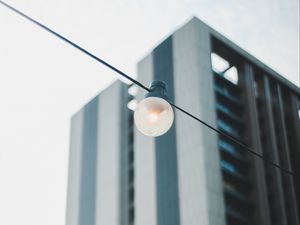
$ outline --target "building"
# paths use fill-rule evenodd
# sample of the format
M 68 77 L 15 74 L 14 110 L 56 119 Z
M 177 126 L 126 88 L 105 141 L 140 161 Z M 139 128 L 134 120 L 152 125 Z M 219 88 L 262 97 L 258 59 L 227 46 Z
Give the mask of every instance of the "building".
M 69 166 L 69 175 L 67 195 L 66 225 L 75 225 L 110 224 L 110 225 L 129 224 L 133 219 L 133 144 L 132 113 L 127 107 L 127 103 L 130 99 L 127 90 L 127 85 L 118 81 L 92 100 L 73 116 L 71 122 L 71 136 Z
M 118 224 L 155 225 L 299 225 L 299 178 L 287 174 L 268 164 L 229 140 L 221 136 L 189 117 L 175 110 L 175 123 L 168 133 L 158 138 L 145 137 L 134 128 L 131 110 L 126 107 L 134 100 L 141 100 L 145 93 L 141 89 L 134 98 L 128 91 L 129 86 L 117 81 L 89 103 L 72 118 L 68 195 L 67 216 L 67 225 L 75 224 L 86 225 Z M 299 175 L 300 153 L 300 89 L 211 28 L 196 18 L 193 19 L 161 43 L 148 55 L 138 63 L 138 78 L 140 82 L 147 85 L 153 80 L 162 80 L 167 83 L 169 96 L 176 104 L 210 124 L 244 142 L 258 153 L 287 169 Z

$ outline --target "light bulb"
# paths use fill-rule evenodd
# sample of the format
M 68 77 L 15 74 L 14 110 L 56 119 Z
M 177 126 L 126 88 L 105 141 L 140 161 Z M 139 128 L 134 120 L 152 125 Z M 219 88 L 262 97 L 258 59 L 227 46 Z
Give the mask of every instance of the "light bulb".
M 154 137 L 162 135 L 168 131 L 171 127 L 173 123 L 174 118 L 174 114 L 173 110 L 171 106 L 167 101 L 162 98 L 158 97 L 147 97 L 140 102 L 137 107 L 134 113 L 134 119 L 136 126 L 140 132 L 148 136 L 152 136 Z
M 149 122 L 154 123 L 158 121 L 159 117 L 161 112 L 158 110 L 152 110 L 154 111 L 150 111 L 148 117 Z

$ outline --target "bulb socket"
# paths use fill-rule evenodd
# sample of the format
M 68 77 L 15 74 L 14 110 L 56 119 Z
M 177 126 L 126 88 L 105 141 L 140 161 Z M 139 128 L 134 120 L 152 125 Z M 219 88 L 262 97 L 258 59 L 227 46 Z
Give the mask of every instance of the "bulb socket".
M 167 86 L 165 82 L 161 81 L 153 81 L 150 86 L 150 92 L 148 92 L 145 96 L 145 98 L 152 97 L 157 97 L 162 98 L 167 101 L 169 100 L 166 94 L 167 90 Z

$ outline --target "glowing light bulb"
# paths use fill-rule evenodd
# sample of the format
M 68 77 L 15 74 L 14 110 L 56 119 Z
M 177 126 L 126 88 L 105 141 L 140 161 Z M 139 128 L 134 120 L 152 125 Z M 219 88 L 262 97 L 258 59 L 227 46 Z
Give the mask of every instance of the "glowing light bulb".
M 159 110 L 155 110 L 150 112 L 149 111 L 148 120 L 153 123 L 157 122 L 157 121 L 159 118 L 161 112 Z
M 174 118 L 174 114 L 173 110 L 171 106 L 167 101 L 162 98 L 158 97 L 148 97 L 143 100 L 138 104 L 137 108 L 134 113 L 134 119 L 136 126 L 140 132 L 148 136 L 152 136 L 154 137 L 162 135 L 168 131 L 171 127 L 173 123 Z

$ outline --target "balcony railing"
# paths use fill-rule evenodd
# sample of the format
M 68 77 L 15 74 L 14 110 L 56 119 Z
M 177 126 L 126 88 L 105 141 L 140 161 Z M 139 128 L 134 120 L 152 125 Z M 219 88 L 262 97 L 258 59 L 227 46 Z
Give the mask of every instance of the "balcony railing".
M 228 99 L 232 102 L 240 106 L 241 105 L 241 101 L 235 96 L 230 93 L 227 88 L 223 87 L 222 87 L 219 85 L 215 85 L 215 88 L 214 86 L 215 91 Z
M 220 150 L 224 153 L 231 157 L 238 162 L 243 164 L 247 163 L 247 162 L 244 156 L 238 151 L 241 151 L 237 149 L 237 147 L 231 144 L 230 144 L 224 140 L 223 139 L 219 139 L 218 145 Z
M 241 122 L 242 122 L 240 118 L 227 107 L 222 104 L 221 104 L 217 102 L 215 106 L 216 106 L 216 109 L 220 112 L 224 114 L 228 117 L 235 122 L 239 124 L 241 124 Z
M 236 138 L 241 139 L 241 137 L 239 133 L 238 129 L 237 129 L 220 119 L 217 122 L 218 128 L 227 133 L 235 137 Z
M 244 175 L 235 167 L 231 164 L 227 162 L 225 160 L 221 160 L 221 163 L 220 163 L 222 170 L 224 173 L 224 179 L 230 181 L 230 180 L 234 182 L 237 181 L 241 184 L 247 186 L 251 184 L 249 178 Z M 225 161 L 225 163 L 223 162 Z
M 249 199 L 243 194 L 235 190 L 229 189 L 230 188 L 225 188 L 224 190 L 225 194 L 226 194 L 236 199 L 246 205 L 249 206 L 251 205 L 249 201 L 251 199 Z
M 251 220 L 239 212 L 235 210 L 235 209 L 230 206 L 226 206 L 226 211 L 227 215 L 228 215 L 234 218 L 234 219 L 239 221 L 240 222 L 242 223 L 240 224 L 244 224 L 246 225 L 251 224 L 250 222 Z

